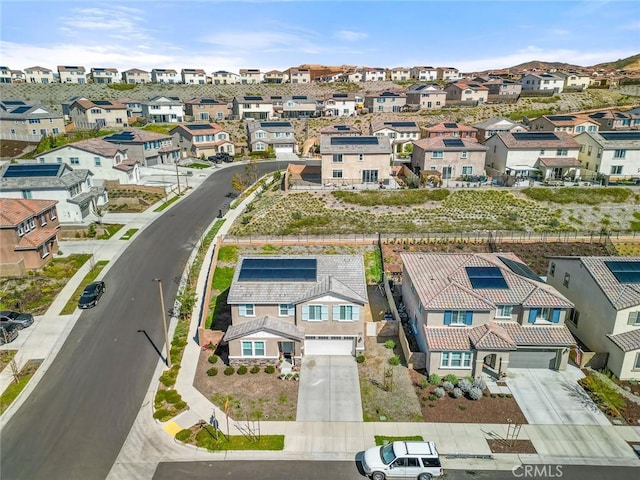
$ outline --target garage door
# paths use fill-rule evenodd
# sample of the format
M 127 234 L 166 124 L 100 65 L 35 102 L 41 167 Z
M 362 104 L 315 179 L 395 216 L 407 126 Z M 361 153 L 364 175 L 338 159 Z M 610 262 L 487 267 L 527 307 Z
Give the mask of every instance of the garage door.
M 304 351 L 304 355 L 353 355 L 353 339 L 315 339 L 313 340 L 305 340 Z
M 293 146 L 291 145 L 287 145 L 289 146 L 283 146 L 275 147 L 274 151 L 276 152 L 274 153 L 293 153 Z
M 511 352 L 509 356 L 509 368 L 548 368 L 555 369 L 556 359 L 556 350 L 544 349 L 519 349 L 515 352 Z

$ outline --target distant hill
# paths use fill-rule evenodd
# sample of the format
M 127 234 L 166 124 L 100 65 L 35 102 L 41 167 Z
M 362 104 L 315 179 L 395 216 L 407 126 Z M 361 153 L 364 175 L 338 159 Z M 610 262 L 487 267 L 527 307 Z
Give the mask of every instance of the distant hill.
M 591 68 L 600 69 L 612 69 L 627 70 L 640 71 L 640 54 L 632 56 L 612 62 L 603 63 L 595 65 Z
M 580 66 L 559 62 L 546 62 L 538 61 L 534 60 L 534 61 L 527 62 L 511 67 L 513 69 L 529 70 L 534 69 L 547 70 L 551 69 L 564 70 L 569 70 L 585 68 Z

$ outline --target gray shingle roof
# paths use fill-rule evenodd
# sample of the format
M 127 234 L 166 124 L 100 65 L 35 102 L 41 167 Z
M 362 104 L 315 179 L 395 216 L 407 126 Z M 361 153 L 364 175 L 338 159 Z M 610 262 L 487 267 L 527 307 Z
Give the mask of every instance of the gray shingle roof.
M 607 337 L 623 351 L 627 352 L 640 349 L 640 329 L 636 329 L 634 330 L 614 335 L 607 335 Z
M 300 341 L 304 340 L 305 336 L 304 329 L 297 326 L 293 323 L 267 316 L 251 320 L 250 321 L 232 325 L 227 330 L 223 339 L 226 342 L 251 334 L 262 331 Z
M 65 164 L 61 164 L 57 177 L 18 177 L 2 178 L 1 186 L 2 190 L 20 190 L 24 189 L 39 190 L 52 190 L 67 189 L 72 186 L 85 181 L 89 175 L 93 175 L 91 171 L 86 169 L 71 170 L 71 168 Z M 5 174 L 3 169 L 2 174 Z

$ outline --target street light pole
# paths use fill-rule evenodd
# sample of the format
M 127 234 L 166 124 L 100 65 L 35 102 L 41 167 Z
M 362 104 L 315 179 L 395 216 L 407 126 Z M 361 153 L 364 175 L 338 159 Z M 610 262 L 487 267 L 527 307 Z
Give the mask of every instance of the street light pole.
M 176 171 L 177 183 L 178 197 L 180 194 L 180 185 L 178 164 L 178 160 L 175 161 Z
M 170 354 L 170 346 L 168 333 L 168 329 L 165 310 L 164 303 L 162 284 L 162 280 L 157 278 L 152 280 L 158 283 L 159 288 L 160 300 L 162 316 L 164 330 L 166 350 L 166 364 L 168 368 L 172 367 L 171 363 Z

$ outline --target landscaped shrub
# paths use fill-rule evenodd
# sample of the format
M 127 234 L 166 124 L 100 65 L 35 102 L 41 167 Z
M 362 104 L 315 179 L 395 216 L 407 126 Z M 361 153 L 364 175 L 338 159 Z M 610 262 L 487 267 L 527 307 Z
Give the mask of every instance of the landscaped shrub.
M 250 370 L 250 373 L 255 374 L 259 372 L 260 371 L 260 367 L 258 365 L 254 365 Z
M 229 376 L 234 374 L 235 372 L 235 368 L 232 366 L 227 366 L 224 371 L 224 375 Z
M 401 361 L 400 362 L 400 357 L 397 355 L 393 355 L 395 356 L 390 357 L 388 361 L 389 364 L 395 366 L 400 365 Z
M 441 377 L 437 374 L 433 373 L 430 375 L 429 376 L 429 383 L 432 385 L 439 385 L 441 381 Z
M 218 373 L 218 369 L 214 367 L 212 367 L 207 370 L 207 375 L 210 376 L 216 376 Z
M 436 388 L 433 392 L 438 398 L 442 398 L 445 396 L 445 392 L 444 388 L 440 387 Z
M 438 400 L 439 397 L 436 396 L 435 393 L 431 393 L 428 397 L 428 400 L 433 401 Z
M 177 440 L 183 442 L 190 438 L 191 434 L 191 430 L 187 429 L 184 429 L 176 433 L 175 438 Z
M 423 377 L 420 382 L 420 385 L 422 389 L 426 389 L 429 385 L 428 378 L 424 377 Z
M 387 340 L 384 344 L 387 349 L 394 349 L 396 345 L 394 341 L 392 340 Z
M 214 364 L 218 361 L 219 357 L 217 355 L 213 354 L 212 355 L 208 357 L 208 362 L 212 364 Z
M 275 367 L 272 365 L 267 365 L 265 368 L 265 372 L 268 374 L 273 374 L 275 371 Z
M 450 395 L 454 398 L 459 398 L 463 396 L 463 393 L 461 389 L 457 387 L 450 392 Z
M 482 393 L 482 390 L 477 387 L 473 386 L 469 389 L 468 393 L 468 397 L 472 400 L 478 400 L 483 397 Z
M 248 368 L 244 365 L 242 365 L 238 368 L 237 372 L 239 375 L 243 375 L 247 373 L 248 372 Z
M 171 413 L 166 409 L 159 409 L 154 412 L 153 417 L 158 420 L 163 421 L 164 421 L 169 418 L 171 418 Z
M 357 363 L 364 363 L 365 359 L 365 356 L 363 354 L 359 354 L 356 358 Z
M 448 381 L 444 381 L 442 385 L 442 387 L 446 392 L 450 391 L 454 389 L 454 384 Z
M 476 387 L 480 389 L 481 391 L 486 389 L 487 387 L 486 381 L 481 377 L 477 377 L 473 382 L 473 387 Z
M 460 388 L 463 393 L 467 394 L 472 387 L 472 382 L 471 382 L 466 378 L 464 378 L 459 380 L 458 384 L 458 388 Z
M 456 386 L 458 382 L 458 378 L 456 375 L 452 374 L 449 374 L 445 376 L 443 380 L 451 383 L 455 386 Z

